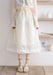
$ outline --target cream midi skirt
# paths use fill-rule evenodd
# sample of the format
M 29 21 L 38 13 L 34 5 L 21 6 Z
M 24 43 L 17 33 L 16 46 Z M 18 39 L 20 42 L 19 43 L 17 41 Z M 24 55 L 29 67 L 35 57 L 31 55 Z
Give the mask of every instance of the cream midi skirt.
M 31 10 L 27 7 L 23 8 L 25 7 L 18 8 L 18 11 L 16 13 L 16 18 L 15 16 L 16 20 L 16 29 L 12 29 L 11 27 L 11 31 L 10 29 L 9 34 L 7 46 L 7 50 L 11 52 L 18 53 L 34 53 L 42 51 L 41 50 L 41 46 L 38 33 L 35 27 L 34 28 L 34 23 L 32 14 Z

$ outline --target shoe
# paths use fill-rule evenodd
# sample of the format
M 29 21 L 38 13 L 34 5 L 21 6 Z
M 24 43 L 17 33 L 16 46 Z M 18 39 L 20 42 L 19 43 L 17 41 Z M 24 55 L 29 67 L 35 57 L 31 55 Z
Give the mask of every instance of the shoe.
M 18 72 L 23 72 L 23 66 L 18 66 Z
M 29 67 L 28 66 L 24 66 L 24 72 L 29 72 Z

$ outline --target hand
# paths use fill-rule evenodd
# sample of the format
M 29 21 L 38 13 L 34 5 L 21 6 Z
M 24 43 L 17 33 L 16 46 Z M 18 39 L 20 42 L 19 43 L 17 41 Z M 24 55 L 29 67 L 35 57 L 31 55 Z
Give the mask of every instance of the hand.
M 17 27 L 12 27 L 12 29 L 15 29 Z
M 39 27 L 36 27 L 36 29 L 39 29 Z

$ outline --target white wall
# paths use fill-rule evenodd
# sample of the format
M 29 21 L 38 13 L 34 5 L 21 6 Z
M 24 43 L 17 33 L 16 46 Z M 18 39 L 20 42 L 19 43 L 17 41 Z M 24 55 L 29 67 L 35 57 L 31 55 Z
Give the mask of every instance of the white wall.
M 6 50 L 6 46 L 8 35 L 8 31 L 10 27 L 9 26 L 11 25 L 12 21 L 12 16 L 11 18 L 12 14 L 12 0 L 0 0 L 0 65 L 9 65 L 7 66 L 12 65 L 10 66 L 15 65 L 13 66 L 18 65 L 18 61 L 17 58 L 18 60 L 17 54 L 8 52 Z M 53 65 L 53 53 L 51 52 L 47 53 L 49 52 L 43 52 L 39 54 L 38 53 L 36 54 L 31 54 L 30 57 L 29 65 Z M 53 22 L 39 22 L 40 28 L 40 32 L 44 31 L 45 32 L 52 32 L 53 34 Z M 38 6 L 38 11 L 40 11 L 40 13 L 38 14 L 39 16 L 41 12 L 42 10 L 43 12 L 43 7 L 42 6 Z M 50 42 L 53 41 L 52 39 L 41 39 L 41 41 L 43 41 L 44 43 L 44 41 L 48 42 L 49 41 Z M 52 10 L 53 6 L 48 6 L 51 7 Z M 45 9 L 47 6 L 44 7 L 44 8 Z M 24 55 L 22 56 L 24 57 Z M 24 60 L 24 58 L 22 59 Z M 44 9 L 44 11 L 45 11 L 45 10 Z M 52 41 L 50 41 L 50 40 L 51 40 Z M 24 62 L 25 62 L 26 61 L 24 61 Z M 23 64 L 24 64 L 24 63 L 23 62 Z

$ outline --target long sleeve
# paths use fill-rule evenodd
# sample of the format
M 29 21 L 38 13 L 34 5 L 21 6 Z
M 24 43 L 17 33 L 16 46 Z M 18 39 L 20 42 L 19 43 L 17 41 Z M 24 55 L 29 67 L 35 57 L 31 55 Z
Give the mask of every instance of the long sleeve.
M 16 25 L 15 14 L 16 16 L 16 0 L 11 1 L 13 2 L 12 5 L 13 8 L 12 13 L 12 27 L 15 27 Z
M 32 11 L 34 19 L 35 25 L 37 27 L 39 27 L 37 14 L 37 0 L 33 0 L 33 6 Z

